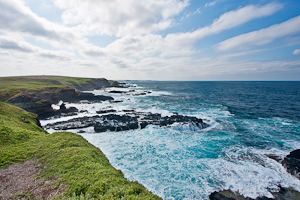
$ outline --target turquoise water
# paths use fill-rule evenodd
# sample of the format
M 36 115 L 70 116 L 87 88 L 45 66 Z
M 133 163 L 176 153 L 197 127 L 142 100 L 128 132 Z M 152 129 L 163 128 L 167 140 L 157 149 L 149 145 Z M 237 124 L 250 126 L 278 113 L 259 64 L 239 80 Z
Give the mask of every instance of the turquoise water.
M 267 155 L 274 154 L 283 158 L 292 150 L 300 148 L 300 82 L 130 82 L 137 84 L 136 90 L 149 90 L 153 92 L 149 95 L 143 96 L 134 96 L 114 95 L 114 98 L 124 100 L 118 104 L 105 103 L 92 105 L 75 105 L 80 109 L 96 110 L 100 107 L 111 106 L 116 109 L 133 108 L 139 110 L 155 112 L 169 115 L 173 112 L 200 117 L 210 124 L 209 128 L 202 130 L 192 130 L 187 126 L 160 127 L 156 126 L 149 126 L 145 129 L 119 132 L 94 133 L 92 129 L 87 129 L 87 133 L 81 135 L 104 152 L 114 167 L 121 170 L 126 178 L 140 182 L 149 190 L 166 199 L 207 199 L 209 194 L 216 190 L 231 189 L 247 196 L 254 198 L 261 194 L 272 197 L 269 190 L 278 190 L 277 185 L 294 188 L 300 192 L 300 181 L 286 172 L 284 168 L 276 161 L 271 159 Z M 94 94 L 103 94 L 103 91 L 95 91 Z

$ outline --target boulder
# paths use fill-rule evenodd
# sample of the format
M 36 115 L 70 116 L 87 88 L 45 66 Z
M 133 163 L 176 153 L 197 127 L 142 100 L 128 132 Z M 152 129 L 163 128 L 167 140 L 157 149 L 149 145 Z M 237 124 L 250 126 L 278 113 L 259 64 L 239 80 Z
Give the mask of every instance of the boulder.
M 284 188 L 279 185 L 279 191 L 277 192 L 272 192 L 270 191 L 274 198 L 269 198 L 264 196 L 260 196 L 254 199 L 249 197 L 245 197 L 238 192 L 234 192 L 230 190 L 224 190 L 216 192 L 214 192 L 209 195 L 209 199 L 212 200 L 299 200 L 300 198 L 300 192 L 297 191 L 290 188 Z
M 300 149 L 298 149 L 293 151 L 288 155 L 287 155 L 281 163 L 287 170 L 290 173 L 295 176 L 299 179 L 300 179 Z

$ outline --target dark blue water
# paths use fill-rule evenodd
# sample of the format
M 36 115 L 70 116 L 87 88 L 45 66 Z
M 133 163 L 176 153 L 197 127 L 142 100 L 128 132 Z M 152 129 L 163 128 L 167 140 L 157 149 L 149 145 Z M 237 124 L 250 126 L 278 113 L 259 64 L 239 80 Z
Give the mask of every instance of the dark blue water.
M 122 170 L 126 178 L 140 182 L 149 190 L 166 199 L 207 199 L 210 193 L 216 190 L 231 189 L 247 196 L 254 198 L 260 195 L 272 196 L 268 189 L 278 190 L 277 185 L 294 188 L 300 192 L 300 181 L 286 172 L 280 163 L 268 157 L 268 155 L 276 155 L 283 158 L 292 150 L 300 148 L 300 82 L 150 82 L 132 82 L 141 87 L 129 89 L 153 91 L 150 95 L 142 96 L 132 96 L 114 95 L 115 100 L 124 100 L 118 104 L 110 104 L 106 103 L 91 105 L 78 105 L 78 109 L 96 110 L 101 107 L 110 106 L 117 110 L 133 108 L 138 110 L 156 112 L 167 116 L 172 112 L 200 117 L 210 124 L 209 128 L 201 130 L 194 130 L 187 126 L 183 125 L 168 127 L 147 126 L 145 129 L 120 132 L 109 132 L 98 134 L 88 129 L 86 134 L 82 134 L 87 140 L 102 150 L 115 168 Z M 103 92 L 95 92 L 95 94 L 103 94 Z
M 147 88 L 155 88 L 155 90 L 169 91 L 177 95 L 173 96 L 162 96 L 159 98 L 163 101 L 175 102 L 180 104 L 184 102 L 190 104 L 191 107 L 196 102 L 205 103 L 215 105 L 219 104 L 227 107 L 228 111 L 233 114 L 238 118 L 247 119 L 279 117 L 294 120 L 300 120 L 300 82 L 138 82 L 138 85 Z

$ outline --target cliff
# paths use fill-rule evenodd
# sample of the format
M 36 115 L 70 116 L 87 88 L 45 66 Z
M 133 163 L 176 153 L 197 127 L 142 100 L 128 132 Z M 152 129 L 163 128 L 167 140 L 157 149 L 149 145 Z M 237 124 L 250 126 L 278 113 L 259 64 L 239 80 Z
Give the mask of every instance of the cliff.
M 109 87 L 113 85 L 118 85 L 118 83 L 114 81 L 109 81 L 103 78 L 99 79 L 89 78 L 77 78 L 73 77 L 51 76 L 23 76 L 21 77 L 6 77 L 0 78 L 0 101 L 11 103 L 29 112 L 32 112 L 39 115 L 40 118 L 44 118 L 59 114 L 58 112 L 52 109 L 51 104 L 57 104 L 61 100 L 67 102 L 77 102 L 81 100 L 96 101 L 100 101 L 113 100 L 113 98 L 108 96 L 96 96 L 90 93 L 83 93 L 78 90 L 85 90 L 83 91 L 98 89 L 105 87 Z

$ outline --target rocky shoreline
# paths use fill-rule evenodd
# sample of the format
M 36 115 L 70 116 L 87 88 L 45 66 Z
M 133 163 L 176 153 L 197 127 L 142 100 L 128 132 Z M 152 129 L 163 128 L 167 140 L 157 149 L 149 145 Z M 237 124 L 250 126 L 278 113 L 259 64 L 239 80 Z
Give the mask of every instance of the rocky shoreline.
M 138 112 L 133 108 L 118 111 L 114 109 L 107 108 L 96 111 L 96 115 L 92 115 L 86 110 L 79 110 L 75 107 L 71 107 L 67 108 L 64 102 L 72 103 L 85 104 L 100 103 L 103 101 L 107 101 L 110 103 L 121 103 L 123 100 L 115 100 L 112 96 L 99 95 L 95 95 L 91 93 L 86 93 L 80 92 L 72 88 L 46 88 L 32 93 L 22 93 L 10 99 L 10 103 L 18 103 L 24 109 L 39 115 L 39 119 L 60 118 L 66 116 L 74 116 L 74 118 L 67 120 L 45 125 L 43 129 L 52 129 L 56 131 L 74 129 L 80 129 L 89 127 L 93 127 L 95 132 L 100 132 L 111 131 L 116 132 L 137 129 L 142 129 L 149 125 L 166 126 L 177 125 L 181 126 L 186 125 L 194 130 L 198 130 L 209 127 L 209 125 L 199 118 L 191 116 L 180 115 L 177 113 L 173 113 L 169 116 L 162 116 L 161 114 L 148 112 Z M 104 88 L 105 94 L 140 96 L 148 95 L 152 93 L 151 91 L 141 91 L 129 89 L 123 90 L 129 86 L 117 83 L 119 90 Z M 79 117 L 75 116 L 81 113 L 86 113 L 90 116 Z M 52 109 L 53 104 L 59 105 L 59 109 Z M 43 102 L 41 103 L 25 103 L 21 104 L 21 102 Z
M 202 120 L 196 117 L 180 115 L 176 113 L 174 115 L 161 117 L 163 116 L 160 114 L 155 114 L 148 112 L 136 112 L 133 110 L 123 110 L 125 111 L 129 111 L 124 114 L 107 114 L 107 113 L 116 111 L 114 110 L 104 110 L 96 112 L 101 114 L 89 117 L 88 116 L 75 118 L 66 121 L 62 121 L 50 124 L 43 127 L 47 130 L 48 129 L 60 130 L 77 129 L 90 127 L 94 127 L 94 131 L 97 132 L 116 131 L 114 132 L 129 130 L 138 129 L 142 129 L 149 125 L 166 126 L 170 126 L 176 123 L 181 125 L 185 124 L 199 130 L 210 126 Z

